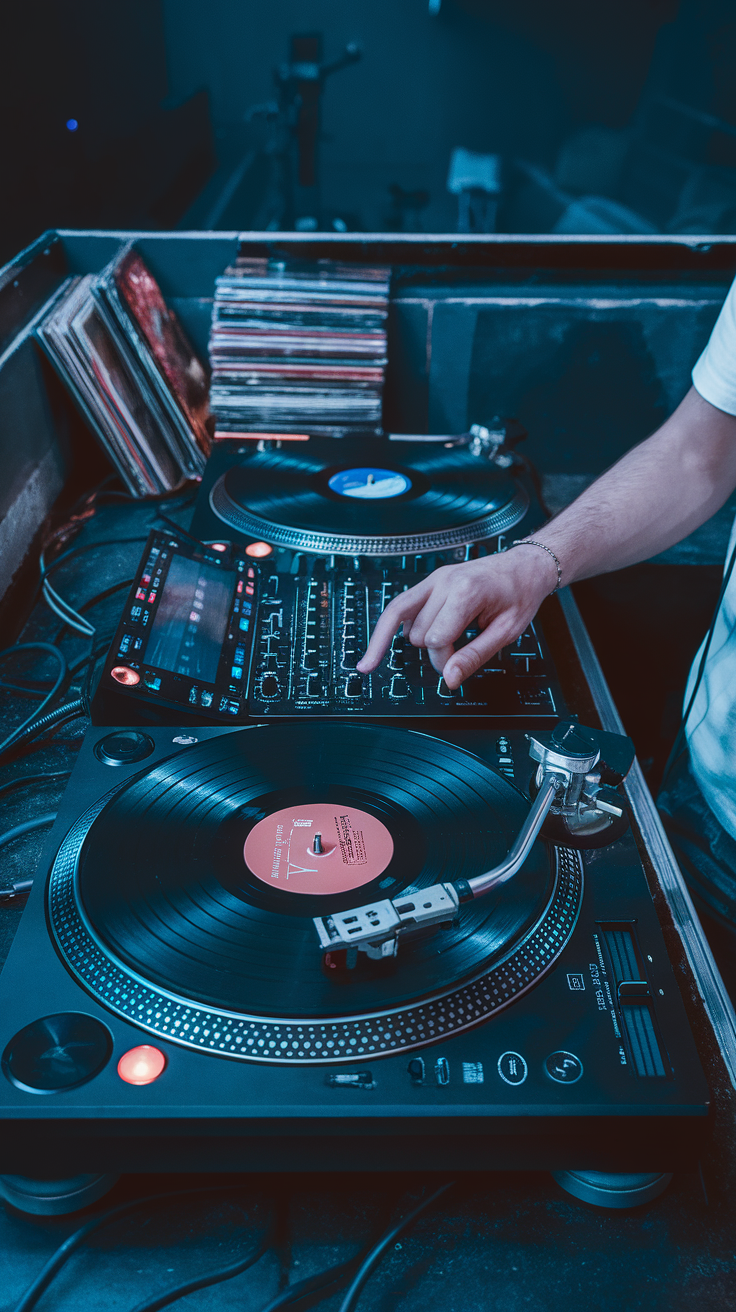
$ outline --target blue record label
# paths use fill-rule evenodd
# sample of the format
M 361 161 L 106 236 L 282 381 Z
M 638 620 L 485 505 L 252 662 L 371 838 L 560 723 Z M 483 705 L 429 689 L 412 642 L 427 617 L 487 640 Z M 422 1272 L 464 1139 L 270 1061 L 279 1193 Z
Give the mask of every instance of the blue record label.
M 384 499 L 396 497 L 409 490 L 413 484 L 408 477 L 394 470 L 370 467 L 362 467 L 339 471 L 329 479 L 329 489 L 343 496 L 365 499 Z

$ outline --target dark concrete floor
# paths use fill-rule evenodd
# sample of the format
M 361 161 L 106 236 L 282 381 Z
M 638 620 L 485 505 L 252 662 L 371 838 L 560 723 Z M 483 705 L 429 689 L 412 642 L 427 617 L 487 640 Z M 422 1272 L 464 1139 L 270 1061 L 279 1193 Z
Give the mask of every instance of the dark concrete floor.
M 722 1312 L 736 1307 L 736 1258 L 731 1215 L 706 1200 L 696 1177 L 677 1177 L 663 1197 L 648 1206 L 618 1213 L 592 1208 L 563 1194 L 548 1175 L 520 1174 L 463 1179 L 391 1249 L 366 1286 L 359 1307 L 376 1312 L 488 1312 L 495 1308 L 508 1312 L 636 1312 L 640 1309 Z M 125 1177 L 102 1202 L 73 1218 L 31 1219 L 8 1209 L 0 1217 L 0 1244 L 6 1256 L 1 1308 L 9 1312 L 55 1247 L 85 1219 L 130 1197 L 151 1195 L 153 1201 L 98 1233 L 76 1254 L 39 1303 L 40 1310 L 131 1312 L 142 1300 L 205 1271 L 235 1261 L 262 1231 L 269 1207 L 281 1207 L 285 1241 L 250 1270 L 228 1282 L 188 1295 L 180 1304 L 189 1311 L 266 1308 L 284 1280 L 293 1283 L 348 1258 L 376 1233 L 376 1224 L 399 1216 L 436 1182 L 406 1177 L 347 1177 L 240 1178 L 234 1191 L 232 1177 L 224 1181 L 228 1194 L 154 1201 L 157 1193 L 212 1182 L 201 1177 Z M 339 1295 L 321 1304 L 329 1312 L 339 1308 Z
M 692 1175 L 677 1176 L 660 1200 L 628 1212 L 606 1212 L 569 1198 L 545 1173 L 464 1177 L 391 1248 L 365 1288 L 359 1307 L 374 1312 L 485 1312 L 497 1308 L 507 1312 L 676 1312 L 680 1309 L 713 1312 L 736 1308 L 736 1210 Z M 283 1283 L 294 1283 L 352 1255 L 438 1183 L 436 1176 L 355 1176 L 347 1172 L 338 1176 L 218 1177 L 224 1191 L 156 1201 L 159 1194 L 217 1183 L 217 1176 L 124 1176 L 111 1193 L 84 1212 L 61 1218 L 33 1218 L 0 1206 L 0 1310 L 10 1312 L 54 1249 L 85 1220 L 131 1198 L 152 1200 L 92 1235 L 39 1301 L 40 1312 L 130 1312 L 148 1297 L 210 1269 L 236 1261 L 259 1236 L 273 1206 L 279 1217 L 278 1244 L 255 1267 L 230 1281 L 186 1296 L 179 1305 L 188 1311 L 266 1308 Z M 88 555 L 56 576 L 58 589 L 74 603 L 131 576 L 141 549 L 140 541 Z M 85 724 L 78 720 L 39 749 L 0 768 L 0 787 L 15 776 L 70 768 Z M 94 518 L 77 541 L 144 537 L 155 512 L 149 507 L 109 507 Z M 53 807 L 64 781 L 0 796 L 0 832 Z M 31 874 L 43 837 L 35 832 L 0 850 L 0 886 Z M 41 604 L 34 609 L 22 637 L 53 641 L 61 626 Z M 123 594 L 117 593 L 92 612 L 101 637 L 113 632 Z M 22 908 L 0 904 L 0 962 L 7 954 Z M 27 714 L 31 705 L 1 690 L 0 719 L 10 728 Z M 85 650 L 84 640 L 66 634 L 62 642 L 71 659 Z M 339 1294 L 320 1304 L 330 1312 L 338 1310 Z

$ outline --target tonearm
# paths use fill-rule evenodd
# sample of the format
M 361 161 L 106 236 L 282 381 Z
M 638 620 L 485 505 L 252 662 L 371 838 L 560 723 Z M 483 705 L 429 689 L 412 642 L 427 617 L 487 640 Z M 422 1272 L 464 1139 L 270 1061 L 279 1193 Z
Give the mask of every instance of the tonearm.
M 533 796 L 530 810 L 513 845 L 501 863 L 479 875 L 406 892 L 395 899 L 383 899 L 344 911 L 313 918 L 323 953 L 347 952 L 346 966 L 354 966 L 360 951 L 374 961 L 397 956 L 400 941 L 431 927 L 444 928 L 453 923 L 462 904 L 485 895 L 512 878 L 524 864 L 538 835 L 564 846 L 579 848 L 603 846 L 620 836 L 627 824 L 624 797 L 616 790 L 631 769 L 635 748 L 630 738 L 586 727 L 571 719 L 561 721 L 551 732 L 528 735 L 530 757 L 538 764 L 529 789 Z

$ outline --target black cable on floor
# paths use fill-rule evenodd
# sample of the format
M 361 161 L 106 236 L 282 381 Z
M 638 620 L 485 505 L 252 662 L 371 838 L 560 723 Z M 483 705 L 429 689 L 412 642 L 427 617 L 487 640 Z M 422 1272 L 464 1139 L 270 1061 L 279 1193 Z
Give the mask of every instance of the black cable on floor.
M 200 1289 L 221 1283 L 242 1273 L 257 1263 L 272 1245 L 274 1226 L 273 1216 L 259 1245 L 245 1258 L 173 1287 L 149 1300 L 136 1305 L 132 1312 L 156 1312 L 183 1297 Z
M 0 755 L 53 726 L 59 728 L 62 722 L 88 713 L 83 699 L 79 698 L 65 704 L 30 724 L 9 743 L 0 745 Z
M 170 1191 L 162 1194 L 149 1195 L 129 1201 L 89 1221 L 66 1239 L 51 1257 L 15 1307 L 12 1312 L 31 1312 L 46 1289 L 71 1256 L 90 1234 L 128 1212 L 150 1203 L 156 1204 L 169 1199 L 209 1192 L 228 1192 L 243 1186 L 218 1184 Z
M 56 771 L 54 772 L 42 773 L 20 776 L 0 785 L 0 797 L 22 786 L 47 782 L 60 779 L 68 779 L 71 771 Z
M 355 1273 L 363 1259 L 371 1248 L 360 1253 L 354 1258 L 341 1263 L 286 1287 L 269 1302 L 262 1312 L 278 1312 L 283 1308 L 292 1307 L 299 1302 L 304 1309 L 340 1290 Z
M 58 692 L 67 677 L 68 669 L 65 655 L 57 645 L 44 642 L 27 642 L 13 645 L 0 651 L 0 658 L 20 652 L 32 650 L 39 650 L 53 655 L 59 666 L 59 671 L 55 682 L 38 707 L 14 730 L 0 744 L 0 755 L 24 736 L 26 731 Z
M 402 1233 L 425 1211 L 454 1185 L 454 1180 L 443 1185 L 423 1200 L 406 1216 L 381 1237 L 367 1254 L 353 1280 L 340 1306 L 339 1312 L 353 1312 L 363 1287 L 390 1245 Z
M 19 824 L 8 830 L 0 835 L 0 848 L 1 848 L 24 834 L 45 826 L 53 824 L 56 817 L 56 812 L 43 815 Z

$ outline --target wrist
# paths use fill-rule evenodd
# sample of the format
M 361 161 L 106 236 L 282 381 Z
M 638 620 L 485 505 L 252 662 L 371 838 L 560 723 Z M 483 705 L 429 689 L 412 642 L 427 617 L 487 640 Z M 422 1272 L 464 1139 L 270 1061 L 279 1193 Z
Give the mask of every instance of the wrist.
M 513 549 L 526 549 L 530 557 L 533 552 L 537 554 L 537 566 L 536 573 L 543 569 L 545 579 L 551 583 L 546 595 L 551 595 L 559 590 L 563 585 L 563 570 L 562 563 L 552 548 L 538 539 L 530 536 L 513 542 Z

